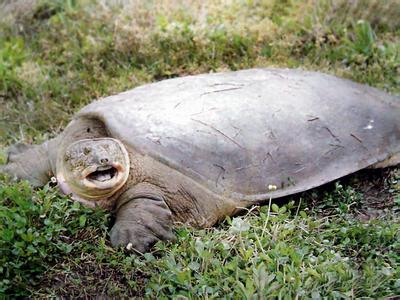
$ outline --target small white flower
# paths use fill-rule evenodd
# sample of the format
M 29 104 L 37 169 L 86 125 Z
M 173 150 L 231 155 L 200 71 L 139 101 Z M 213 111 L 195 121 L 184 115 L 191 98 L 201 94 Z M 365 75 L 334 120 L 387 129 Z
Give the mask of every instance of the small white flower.
M 54 177 L 50 177 L 52 178 L 50 179 L 52 183 L 57 183 L 57 178 L 53 176 Z
M 269 191 L 273 191 L 277 190 L 277 186 L 275 185 L 270 184 L 269 186 L 268 184 L 268 189 Z
M 133 246 L 133 244 L 132 243 L 128 243 L 126 247 L 127 250 L 131 250 Z

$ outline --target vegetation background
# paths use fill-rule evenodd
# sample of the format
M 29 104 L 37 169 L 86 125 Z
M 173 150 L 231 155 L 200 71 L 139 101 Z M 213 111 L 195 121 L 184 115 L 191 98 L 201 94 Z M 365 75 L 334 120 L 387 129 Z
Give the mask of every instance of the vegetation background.
M 34 191 L 26 182 L 14 183 L 4 176 L 0 176 L 0 298 L 11 296 L 49 297 L 130 296 L 153 298 L 243 298 L 247 299 L 286 298 L 334 298 L 385 297 L 394 299 L 400 295 L 400 169 L 393 168 L 380 171 L 366 170 L 319 189 L 274 202 L 267 206 L 250 210 L 246 215 L 227 219 L 223 224 L 208 230 L 177 229 L 178 242 L 173 244 L 158 244 L 150 254 L 136 255 L 111 248 L 107 233 L 113 218 L 106 212 L 89 210 L 63 196 L 51 184 Z M 5 147 L 15 142 L 38 143 L 59 133 L 78 109 L 94 99 L 123 91 L 145 83 L 183 75 L 258 67 L 284 67 L 316 70 L 348 78 L 400 95 L 400 6 L 398 0 L 284 0 L 150 0 L 146 1 L 66 0 L 30 0 L 2 1 L 0 5 L 0 136 L 1 162 L 5 162 Z

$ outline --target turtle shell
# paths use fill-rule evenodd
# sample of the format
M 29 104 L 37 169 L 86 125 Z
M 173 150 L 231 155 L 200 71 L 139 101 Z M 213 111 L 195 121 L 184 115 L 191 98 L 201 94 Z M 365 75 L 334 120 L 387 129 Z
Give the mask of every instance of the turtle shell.
M 400 100 L 377 89 L 321 73 L 289 69 L 251 69 L 234 72 L 207 74 L 171 79 L 145 85 L 92 103 L 81 110 L 76 117 L 98 118 L 104 122 L 111 136 L 120 140 L 137 151 L 149 155 L 188 176 L 212 191 L 231 198 L 256 201 L 288 195 L 310 189 L 372 165 L 400 152 Z M 271 186 L 276 186 L 277 190 L 271 190 Z

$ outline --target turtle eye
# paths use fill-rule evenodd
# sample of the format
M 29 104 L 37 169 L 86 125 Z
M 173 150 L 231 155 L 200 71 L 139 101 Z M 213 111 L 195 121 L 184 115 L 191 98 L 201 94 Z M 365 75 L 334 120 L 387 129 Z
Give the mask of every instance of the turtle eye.
M 68 150 L 65 154 L 64 159 L 65 161 L 69 161 L 71 159 L 71 155 L 69 151 Z
M 85 155 L 87 155 L 91 153 L 91 148 L 87 147 L 85 147 L 83 151 Z

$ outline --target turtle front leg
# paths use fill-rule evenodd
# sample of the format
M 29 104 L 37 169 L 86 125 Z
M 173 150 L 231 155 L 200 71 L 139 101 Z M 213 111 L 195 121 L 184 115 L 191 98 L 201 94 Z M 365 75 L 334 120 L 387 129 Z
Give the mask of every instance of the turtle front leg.
M 0 173 L 6 173 L 17 179 L 27 180 L 35 187 L 44 186 L 54 174 L 58 140 L 58 138 L 47 141 L 40 145 L 30 145 L 19 143 L 10 147 L 7 152 L 7 159 L 6 164 L 0 166 Z
M 135 249 L 142 253 L 147 251 L 158 241 L 174 240 L 175 238 L 172 229 L 173 222 L 172 215 L 161 194 L 156 191 L 151 191 L 151 187 L 145 185 L 145 192 L 142 184 L 141 188 L 137 186 L 124 193 L 119 201 L 116 221 L 111 231 L 110 236 L 112 245 L 116 247 L 122 245 Z

